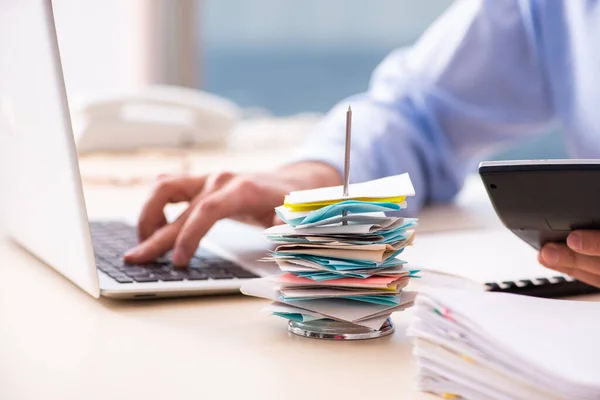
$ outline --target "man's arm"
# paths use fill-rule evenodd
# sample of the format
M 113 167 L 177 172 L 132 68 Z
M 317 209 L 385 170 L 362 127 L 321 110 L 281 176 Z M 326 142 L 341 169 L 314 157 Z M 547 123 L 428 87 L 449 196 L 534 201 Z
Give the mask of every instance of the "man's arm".
M 173 259 L 176 264 L 186 264 L 203 236 L 219 218 L 233 218 L 266 226 L 273 224 L 274 209 L 291 190 L 340 184 L 344 160 L 345 113 L 350 102 L 353 110 L 352 161 L 350 179 L 355 182 L 409 171 L 418 195 L 409 205 L 409 211 L 416 212 L 424 202 L 449 200 L 456 194 L 473 162 L 499 144 L 539 132 L 551 122 L 553 111 L 547 92 L 543 67 L 538 64 L 535 53 L 537 47 L 535 33 L 524 0 L 463 0 L 455 3 L 423 36 L 414 47 L 393 52 L 374 72 L 369 90 L 365 93 L 343 101 L 321 122 L 295 163 L 279 171 L 260 174 L 237 174 L 225 173 L 196 177 L 186 176 L 167 178 L 159 183 L 142 210 L 139 226 L 141 243 L 125 257 L 131 262 L 145 262 L 173 248 Z M 172 224 L 167 222 L 162 210 L 167 203 L 189 201 L 189 207 Z
M 438 21 L 433 24 L 413 47 L 394 51 L 375 69 L 368 92 L 341 101 L 320 123 L 297 159 L 321 161 L 343 172 L 345 113 L 349 104 L 353 108 L 351 181 L 362 181 L 409 171 L 418 196 L 408 208 L 414 213 L 426 202 L 449 201 L 461 187 L 465 176 L 478 160 L 499 147 L 545 131 L 553 121 L 554 111 L 550 101 L 544 68 L 536 57 L 537 40 L 528 2 L 515 0 L 458 0 Z

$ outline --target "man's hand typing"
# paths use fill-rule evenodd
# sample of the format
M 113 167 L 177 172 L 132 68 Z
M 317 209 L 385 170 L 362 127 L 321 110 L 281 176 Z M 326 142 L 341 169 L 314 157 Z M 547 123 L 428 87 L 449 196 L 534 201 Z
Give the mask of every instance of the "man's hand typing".
M 139 218 L 138 233 L 140 244 L 125 254 L 125 261 L 132 263 L 143 263 L 151 261 L 161 256 L 172 249 L 172 264 L 183 266 L 187 265 L 202 238 L 219 219 L 229 218 L 248 223 L 267 227 L 274 224 L 276 215 L 273 209 L 283 203 L 285 195 L 292 191 L 341 184 L 341 177 L 333 167 L 320 163 L 305 162 L 292 165 L 271 173 L 239 174 L 225 172 L 201 176 L 168 176 L 160 178 L 151 195 L 144 205 Z M 168 223 L 163 210 L 168 203 L 188 202 L 189 206 L 174 222 Z

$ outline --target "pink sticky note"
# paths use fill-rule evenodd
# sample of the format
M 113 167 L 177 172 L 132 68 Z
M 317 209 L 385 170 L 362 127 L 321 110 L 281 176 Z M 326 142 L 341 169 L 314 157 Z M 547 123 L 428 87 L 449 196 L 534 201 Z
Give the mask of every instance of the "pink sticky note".
M 307 278 L 297 276 L 290 273 L 286 273 L 275 278 L 275 281 L 284 285 L 297 286 L 308 286 L 312 285 L 319 286 L 335 286 L 358 287 L 365 287 L 388 288 L 396 286 L 396 284 L 403 280 L 409 278 L 405 277 L 399 278 L 395 276 L 375 276 L 363 279 L 359 278 L 343 278 L 318 282 Z

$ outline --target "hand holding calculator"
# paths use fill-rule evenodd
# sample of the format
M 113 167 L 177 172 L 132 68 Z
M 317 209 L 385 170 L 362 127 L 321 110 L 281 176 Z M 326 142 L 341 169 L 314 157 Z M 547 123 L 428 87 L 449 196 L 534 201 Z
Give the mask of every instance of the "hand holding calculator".
M 547 267 L 569 275 L 581 281 L 600 288 L 600 160 L 530 160 L 519 161 L 485 162 L 480 165 L 479 171 L 495 210 L 504 225 L 516 235 L 540 252 L 538 259 L 540 263 Z

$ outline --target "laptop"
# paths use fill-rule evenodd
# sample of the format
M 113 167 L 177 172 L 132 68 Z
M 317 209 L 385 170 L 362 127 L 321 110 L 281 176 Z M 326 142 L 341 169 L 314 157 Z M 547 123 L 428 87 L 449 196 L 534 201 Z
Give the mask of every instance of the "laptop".
M 0 202 L 0 230 L 15 242 L 94 297 L 131 298 L 167 297 L 227 293 L 236 293 L 247 280 L 275 273 L 275 266 L 258 261 L 268 250 L 270 244 L 262 237 L 261 229 L 226 220 L 217 223 L 202 242 L 188 268 L 173 268 L 167 256 L 148 264 L 136 266 L 124 265 L 122 254 L 138 242 L 133 221 L 89 221 L 84 198 L 55 28 L 51 0 L 2 0 L 0 4 Z

